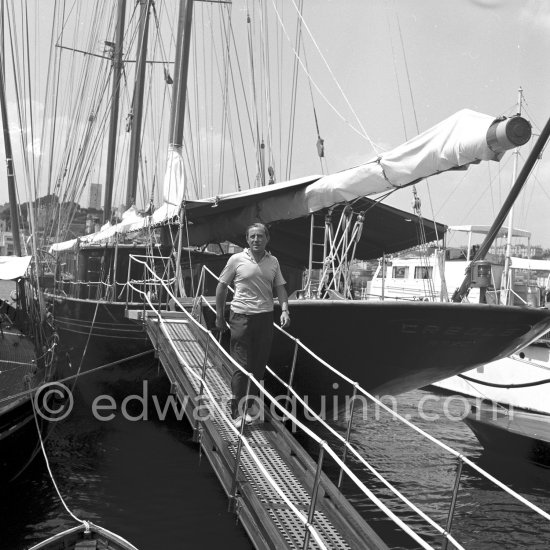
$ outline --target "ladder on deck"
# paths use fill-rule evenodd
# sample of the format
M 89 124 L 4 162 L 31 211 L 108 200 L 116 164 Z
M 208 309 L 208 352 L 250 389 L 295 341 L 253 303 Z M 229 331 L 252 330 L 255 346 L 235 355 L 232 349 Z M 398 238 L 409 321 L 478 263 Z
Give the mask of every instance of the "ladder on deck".
M 317 212 L 310 215 L 310 244 L 308 274 L 308 280 L 304 286 L 307 291 L 307 296 L 318 296 L 321 290 L 320 285 L 322 274 L 324 269 L 327 252 L 327 234 L 328 228 L 327 224 L 330 224 L 330 215 Z M 316 275 L 314 279 L 313 276 L 315 271 Z
M 322 471 L 322 449 L 317 465 L 282 424 L 267 412 L 264 422 L 242 427 L 241 436 L 231 424 L 227 404 L 230 394 L 229 382 L 232 366 L 224 351 L 218 347 L 210 334 L 200 331 L 185 313 L 164 312 L 146 314 L 146 328 L 171 383 L 173 391 L 183 405 L 199 441 L 237 514 L 256 548 L 287 549 L 311 548 L 343 549 L 388 548 Z M 303 518 L 307 518 L 312 531 L 304 526 Z

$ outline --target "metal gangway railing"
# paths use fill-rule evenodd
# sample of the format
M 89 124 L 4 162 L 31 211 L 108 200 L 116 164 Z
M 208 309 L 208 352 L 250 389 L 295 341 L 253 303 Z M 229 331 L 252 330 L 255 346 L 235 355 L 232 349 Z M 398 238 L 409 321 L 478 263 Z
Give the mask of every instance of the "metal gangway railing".
M 251 374 L 244 370 L 221 348 L 222 352 L 235 368 L 241 370 L 248 378 L 247 394 L 253 384 L 257 390 L 281 415 L 318 445 L 319 449 L 317 471 L 322 472 L 325 455 L 331 457 L 339 470 L 337 486 L 341 487 L 345 477 L 386 516 L 423 548 L 434 548 L 401 519 L 368 488 L 347 463 L 350 456 L 373 475 L 412 512 L 419 516 L 441 536 L 443 549 L 449 548 L 466 549 L 451 534 L 454 515 L 464 465 L 468 466 L 497 487 L 546 520 L 550 521 L 550 514 L 534 504 L 504 484 L 464 455 L 458 452 L 415 425 L 319 357 L 299 340 L 288 333 L 274 323 L 274 327 L 294 343 L 294 349 L 289 380 L 284 382 L 268 365 L 267 372 L 286 389 L 288 398 L 295 399 L 313 420 L 334 437 L 341 445 L 341 449 L 334 449 L 330 444 L 278 402 Z M 370 401 L 456 459 L 457 469 L 446 523 L 443 527 L 417 506 L 389 481 L 355 449 L 350 440 L 353 427 L 355 401 L 361 397 Z M 298 365 L 297 357 L 300 350 L 353 388 L 352 396 L 348 403 L 346 432 L 344 437 L 322 418 L 293 388 L 293 382 Z M 211 300 L 202 294 L 206 275 L 219 279 L 211 270 L 203 266 L 192 311 L 187 310 L 164 282 L 158 279 L 158 283 L 166 290 L 166 308 L 170 296 L 172 304 L 186 314 L 199 330 L 203 331 L 211 345 L 221 347 L 220 341 L 198 321 L 203 307 L 212 309 Z M 311 535 L 321 548 L 325 548 L 310 521 L 300 510 L 291 507 L 299 520 L 305 527 L 307 541 Z M 144 307 L 158 312 L 148 292 L 136 288 L 135 291 L 141 293 L 144 301 Z M 248 444 L 243 432 L 244 422 L 239 433 L 239 450 L 244 446 L 253 456 L 254 450 Z M 129 260 L 142 263 L 152 278 L 157 277 L 143 259 L 131 256 Z M 199 382 L 206 393 L 211 396 L 204 376 Z M 218 404 L 213 403 L 217 410 L 225 416 L 232 429 L 236 430 L 228 416 L 221 411 Z M 315 488 L 309 510 L 315 510 Z M 268 483 L 273 484 L 268 472 L 264 471 Z

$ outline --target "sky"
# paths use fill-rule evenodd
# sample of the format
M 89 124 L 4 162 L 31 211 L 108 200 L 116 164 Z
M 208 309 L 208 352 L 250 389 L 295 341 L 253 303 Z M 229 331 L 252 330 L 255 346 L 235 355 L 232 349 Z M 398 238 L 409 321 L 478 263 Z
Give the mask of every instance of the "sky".
M 550 75 L 546 52 L 550 51 L 550 3 L 544 0 L 304 0 L 303 15 L 308 28 L 303 30 L 311 90 L 307 78 L 301 73 L 300 86 L 305 96 L 313 97 L 321 137 L 325 140 L 326 170 L 333 172 L 371 160 L 378 153 L 396 146 L 461 109 L 467 108 L 496 116 L 513 114 L 517 111 L 518 89 L 523 89 L 522 114 L 532 123 L 534 140 L 550 116 Z M 438 176 L 417 185 L 424 216 L 449 225 L 490 224 L 512 183 L 514 154 L 508 153 L 500 163 L 484 163 L 463 172 Z M 543 154 L 514 208 L 514 226 L 532 231 L 532 243 L 550 247 L 550 232 L 546 222 L 550 208 L 550 162 Z M 312 128 L 311 107 L 304 102 L 298 105 L 297 132 L 302 142 L 298 143 L 291 177 L 320 173 L 319 161 L 310 151 L 315 149 L 316 128 Z M 276 7 L 284 21 L 296 0 L 264 0 L 272 22 L 276 22 Z M 392 194 L 387 203 L 406 210 L 411 210 L 412 193 L 409 188 Z M 44 61 L 51 39 L 48 26 L 36 26 L 37 48 Z M 258 3 L 251 0 L 234 0 L 232 9 L 235 20 L 244 18 Z M 41 0 L 39 5 L 29 0 L 30 7 L 44 20 L 51 11 L 50 0 Z M 4 170 L 0 175 L 0 203 L 7 201 L 6 176 Z M 520 169 L 532 146 L 532 142 L 521 149 L 518 159 Z M 36 137 L 34 156 L 47 155 L 46 149 Z M 44 79 L 46 62 L 41 62 L 36 70 L 36 79 Z M 44 112 L 43 97 L 36 91 L 37 112 Z M 15 116 L 15 102 L 8 98 L 9 116 Z M 22 130 L 10 123 L 14 140 Z M 195 9 L 196 22 L 203 16 L 202 7 Z M 236 25 L 235 31 L 244 41 L 246 30 L 239 31 Z M 294 28 L 289 26 L 284 31 L 293 36 Z M 280 43 L 280 49 L 289 48 L 289 43 Z M 0 159 L 4 155 L 0 139 Z M 32 89 L 44 90 L 43 84 Z M 292 79 L 288 69 L 286 81 Z

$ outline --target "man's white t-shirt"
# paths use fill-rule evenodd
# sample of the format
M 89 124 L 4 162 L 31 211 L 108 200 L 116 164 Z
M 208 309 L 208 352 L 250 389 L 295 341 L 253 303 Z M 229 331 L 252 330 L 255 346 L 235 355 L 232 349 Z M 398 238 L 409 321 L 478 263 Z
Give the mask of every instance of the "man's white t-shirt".
M 230 308 L 236 313 L 253 314 L 273 311 L 273 288 L 287 283 L 282 275 L 278 259 L 266 251 L 262 259 L 257 263 L 248 248 L 243 251 L 232 255 L 228 261 L 220 276 L 220 281 L 228 285 L 234 285 L 235 293 Z

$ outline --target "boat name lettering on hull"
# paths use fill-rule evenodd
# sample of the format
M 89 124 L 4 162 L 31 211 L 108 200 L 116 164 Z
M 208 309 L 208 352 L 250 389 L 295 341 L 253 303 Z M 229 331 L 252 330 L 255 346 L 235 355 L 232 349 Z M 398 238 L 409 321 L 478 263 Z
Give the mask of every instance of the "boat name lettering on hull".
M 427 336 L 434 336 L 464 338 L 515 338 L 523 335 L 532 328 L 528 326 L 518 327 L 468 327 L 459 325 L 451 326 L 440 326 L 433 324 L 427 324 L 420 322 L 414 322 L 409 321 L 400 323 L 400 332 L 406 334 L 413 334 Z

